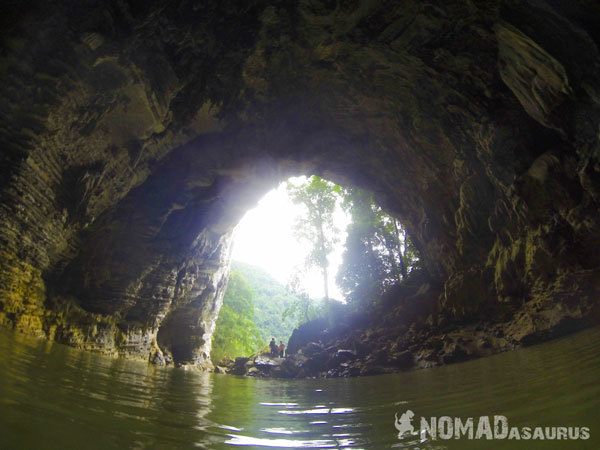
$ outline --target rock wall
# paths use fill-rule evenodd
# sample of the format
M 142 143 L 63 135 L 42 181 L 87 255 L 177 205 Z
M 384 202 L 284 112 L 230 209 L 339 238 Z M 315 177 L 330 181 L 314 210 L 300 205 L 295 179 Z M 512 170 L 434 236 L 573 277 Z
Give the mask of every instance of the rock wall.
M 291 174 L 316 173 L 336 181 L 373 190 L 380 202 L 402 219 L 421 252 L 431 281 L 442 287 L 431 322 L 465 324 L 485 318 L 510 323 L 528 323 L 540 336 L 570 314 L 582 320 L 594 312 L 600 286 L 600 177 L 598 129 L 600 114 L 600 7 L 592 1 L 535 0 L 490 2 L 352 1 L 130 1 L 92 0 L 3 4 L 0 63 L 0 162 L 0 324 L 84 348 L 145 358 L 161 349 L 180 363 L 210 365 L 210 338 L 227 278 L 229 235 L 242 214 L 270 187 Z

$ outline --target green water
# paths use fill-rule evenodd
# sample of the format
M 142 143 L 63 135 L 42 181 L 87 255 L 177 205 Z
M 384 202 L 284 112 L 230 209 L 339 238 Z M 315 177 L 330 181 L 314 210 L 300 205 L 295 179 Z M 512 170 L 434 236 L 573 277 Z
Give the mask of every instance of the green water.
M 600 329 L 593 329 L 553 342 L 480 360 L 433 369 L 385 376 L 324 380 L 276 380 L 250 379 L 152 367 L 142 363 L 108 358 L 13 334 L 0 333 L 0 449 L 219 449 L 240 446 L 248 448 L 401 448 L 442 449 L 446 448 L 521 449 L 527 448 L 600 449 L 600 350 Z M 410 408 L 416 414 L 415 423 L 422 416 L 458 416 L 464 418 L 498 414 L 506 416 L 511 426 L 574 426 L 590 428 L 591 438 L 585 441 L 439 440 L 420 443 L 413 437 L 398 439 L 393 416 Z

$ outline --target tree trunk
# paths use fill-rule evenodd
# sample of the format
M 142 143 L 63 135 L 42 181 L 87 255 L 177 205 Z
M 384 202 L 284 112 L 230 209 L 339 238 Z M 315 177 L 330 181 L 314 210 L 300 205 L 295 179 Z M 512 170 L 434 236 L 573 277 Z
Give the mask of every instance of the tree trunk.
M 327 256 L 325 252 L 325 239 L 323 227 L 323 222 L 319 211 L 318 221 L 319 239 L 320 240 L 319 244 L 322 258 L 321 265 L 322 270 L 323 274 L 324 290 L 324 297 L 327 302 L 329 299 L 328 272 L 327 267 L 328 265 Z
M 329 299 L 328 277 L 328 270 L 326 266 L 324 266 L 323 269 L 324 286 L 325 300 L 328 301 Z
M 406 234 L 405 230 L 400 231 L 401 227 L 399 227 L 397 222 L 394 217 L 393 222 L 398 240 L 398 248 L 399 258 L 400 272 L 403 278 L 406 278 L 407 274 L 407 270 L 405 258 L 406 248 Z

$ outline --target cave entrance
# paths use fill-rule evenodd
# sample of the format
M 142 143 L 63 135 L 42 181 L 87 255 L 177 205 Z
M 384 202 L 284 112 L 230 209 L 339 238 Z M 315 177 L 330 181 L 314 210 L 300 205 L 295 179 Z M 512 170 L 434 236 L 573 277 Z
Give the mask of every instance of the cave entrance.
M 312 298 L 325 298 L 323 275 L 317 265 L 306 264 L 309 257 L 311 242 L 307 235 L 312 232 L 305 206 L 293 200 L 290 191 L 292 186 L 301 187 L 308 185 L 308 177 L 302 176 L 288 179 L 266 194 L 258 203 L 256 207 L 248 211 L 237 226 L 233 236 L 232 261 L 249 264 L 262 268 L 279 282 L 286 285 L 297 282 L 301 284 L 298 288 L 304 290 Z M 335 276 L 342 261 L 343 244 L 346 237 L 346 229 L 350 221 L 349 213 L 342 206 L 341 197 L 332 190 L 341 187 L 324 179 L 325 186 L 331 186 L 331 194 L 334 201 L 331 210 L 331 226 L 324 224 L 323 228 L 331 247 L 326 256 L 328 272 L 328 298 L 344 302 L 346 296 L 340 289 L 336 281 Z
M 246 212 L 234 231 L 231 257 L 231 273 L 213 338 L 212 353 L 213 361 L 267 351 L 269 340 L 274 337 L 277 343 L 286 343 L 297 326 L 336 311 L 360 309 L 380 300 L 389 287 L 400 282 L 418 264 L 418 257 L 401 223 L 377 204 L 371 193 L 355 188 L 343 186 L 316 176 L 300 176 L 287 179 L 263 196 L 255 207 Z

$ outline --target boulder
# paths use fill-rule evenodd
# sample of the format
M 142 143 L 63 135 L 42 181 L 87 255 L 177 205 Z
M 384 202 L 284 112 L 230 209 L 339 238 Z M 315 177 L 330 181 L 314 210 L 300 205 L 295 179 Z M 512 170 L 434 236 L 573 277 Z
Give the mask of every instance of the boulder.
M 338 349 L 335 354 L 335 357 L 338 361 L 343 362 L 351 360 L 356 358 L 357 355 L 354 351 L 346 349 Z
M 406 350 L 401 352 L 391 354 L 389 358 L 389 364 L 395 367 L 403 369 L 407 368 L 412 367 L 414 363 L 414 359 L 413 355 L 410 351 Z
M 323 351 L 324 347 L 321 343 L 314 342 L 310 342 L 301 348 L 301 353 L 307 356 L 313 356 Z

